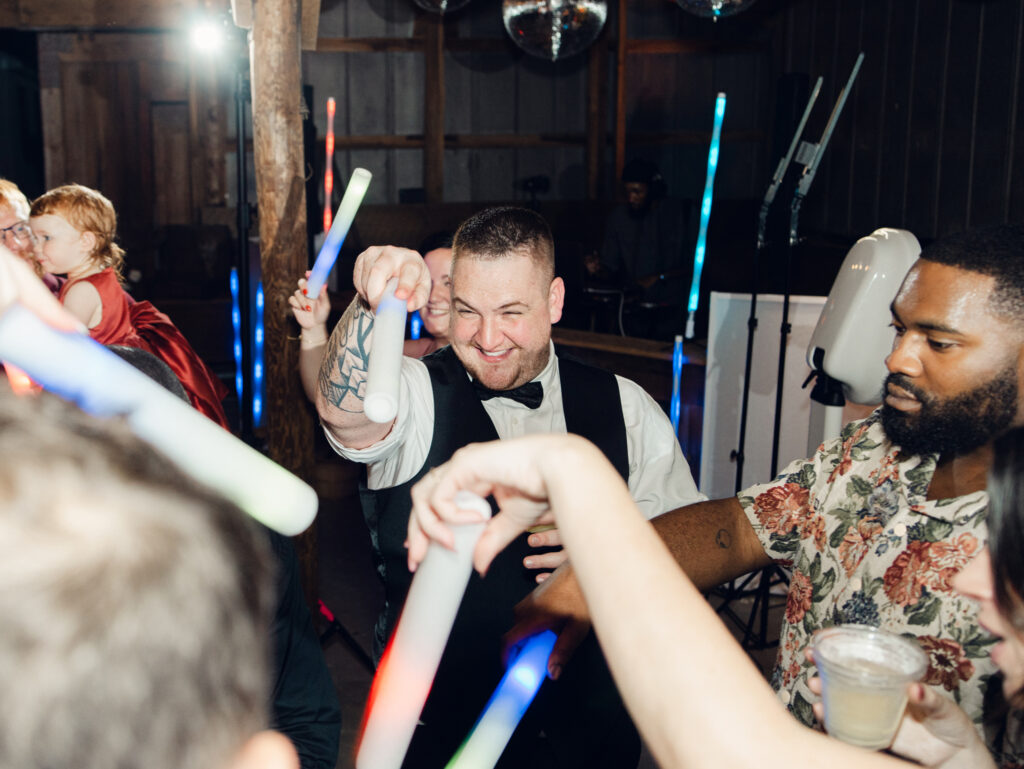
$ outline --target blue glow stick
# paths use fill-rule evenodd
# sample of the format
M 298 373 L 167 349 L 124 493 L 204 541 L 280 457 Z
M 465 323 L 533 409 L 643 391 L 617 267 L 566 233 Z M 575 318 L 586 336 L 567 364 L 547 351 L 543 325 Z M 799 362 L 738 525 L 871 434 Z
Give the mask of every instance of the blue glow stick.
M 410 338 L 417 341 L 421 336 L 423 324 L 422 319 L 418 311 L 414 311 L 410 316 Z
M 253 426 L 257 427 L 262 424 L 262 399 L 264 391 L 264 379 L 263 375 L 264 365 L 264 297 L 262 280 L 257 284 L 254 332 L 253 359 L 253 397 L 252 410 Z
M 672 365 L 673 365 L 673 376 L 672 391 L 670 407 L 670 417 L 674 432 L 678 438 L 678 433 L 680 414 L 680 391 L 682 367 L 685 361 L 685 357 L 683 353 L 683 336 L 675 335 Z
M 73 402 L 86 411 L 102 417 L 123 415 L 134 433 L 160 450 L 192 477 L 223 494 L 251 516 L 282 534 L 293 536 L 305 530 L 316 516 L 318 500 L 313 488 L 231 434 L 85 334 L 57 331 L 24 307 L 14 304 L 0 316 L 0 359 L 12 363 L 45 388 Z
M 241 314 L 239 296 L 239 281 L 237 268 L 232 266 L 230 276 L 230 286 L 232 305 L 233 351 L 235 363 L 235 385 L 238 404 L 242 403 L 243 380 L 242 359 L 241 324 Z
M 447 765 L 445 769 L 489 769 L 496 764 L 523 715 L 529 707 L 546 677 L 547 663 L 557 637 L 553 631 L 545 631 L 526 640 L 507 670 L 467 739 Z
M 305 295 L 316 300 L 336 260 L 353 220 L 366 192 L 372 176 L 370 172 L 362 168 L 355 168 L 338 208 L 337 213 L 317 256 L 306 286 Z
M 693 276 L 688 301 L 688 315 L 685 335 L 688 340 L 694 337 L 694 316 L 698 306 L 701 274 L 704 263 L 708 223 L 712 206 L 714 181 L 718 162 L 721 131 L 726 105 L 726 94 L 719 91 L 716 101 L 713 131 L 708 158 L 706 181 L 702 201 L 699 233 L 695 250 Z

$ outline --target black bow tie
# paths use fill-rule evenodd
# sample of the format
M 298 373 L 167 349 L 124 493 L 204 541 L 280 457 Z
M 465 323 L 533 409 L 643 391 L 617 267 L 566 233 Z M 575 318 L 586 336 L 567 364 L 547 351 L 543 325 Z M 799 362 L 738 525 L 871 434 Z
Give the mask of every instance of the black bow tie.
M 543 399 L 543 387 L 540 382 L 532 381 L 518 387 L 508 390 L 492 390 L 486 387 L 476 380 L 472 380 L 472 384 L 480 400 L 488 400 L 495 397 L 511 399 L 522 404 L 531 409 L 539 408 Z

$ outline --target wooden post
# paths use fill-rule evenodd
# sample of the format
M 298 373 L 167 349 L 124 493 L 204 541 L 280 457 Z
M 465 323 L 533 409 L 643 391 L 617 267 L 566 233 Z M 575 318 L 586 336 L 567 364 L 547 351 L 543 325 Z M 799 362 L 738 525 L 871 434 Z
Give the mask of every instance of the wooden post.
M 616 93 L 615 116 L 615 180 L 617 189 L 624 165 L 625 145 L 625 128 L 626 124 L 625 105 L 626 46 L 628 37 L 627 12 L 627 0 L 619 0 L 618 7 L 618 31 L 616 53 Z M 621 192 L 614 197 L 618 198 Z
M 253 16 L 251 62 L 254 153 L 258 203 L 258 217 L 264 304 L 266 401 L 264 406 L 269 454 L 274 461 L 307 480 L 313 476 L 313 414 L 303 394 L 298 374 L 298 341 L 287 299 L 308 266 L 301 99 L 300 54 L 300 0 L 255 0 Z M 295 539 L 307 600 L 315 609 L 318 577 L 315 529 Z
M 587 134 L 586 139 L 587 194 L 588 200 L 597 200 L 601 197 L 605 158 L 604 153 L 607 136 L 606 125 L 607 121 L 605 100 L 607 81 L 607 25 L 589 49 L 588 54 Z
M 444 59 L 444 23 L 442 14 L 426 13 L 424 56 L 424 119 L 423 182 L 427 204 L 443 202 L 444 174 L 444 134 L 445 112 Z

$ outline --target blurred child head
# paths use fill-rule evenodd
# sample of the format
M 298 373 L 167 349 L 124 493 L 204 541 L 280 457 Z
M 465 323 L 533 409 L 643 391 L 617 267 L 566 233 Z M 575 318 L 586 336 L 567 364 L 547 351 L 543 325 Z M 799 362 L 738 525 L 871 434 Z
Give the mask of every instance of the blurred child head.
M 31 207 L 31 225 L 40 242 L 40 263 L 47 272 L 72 275 L 86 267 L 89 274 L 110 267 L 120 276 L 125 253 L 114 241 L 116 233 L 116 213 L 110 201 L 98 191 L 76 184 L 59 186 L 34 200 Z

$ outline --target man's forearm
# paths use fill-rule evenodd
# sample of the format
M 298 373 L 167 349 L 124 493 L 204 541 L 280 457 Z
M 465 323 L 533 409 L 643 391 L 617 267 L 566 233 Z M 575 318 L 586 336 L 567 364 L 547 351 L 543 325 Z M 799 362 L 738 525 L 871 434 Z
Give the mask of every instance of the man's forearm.
M 347 447 L 360 448 L 371 445 L 386 434 L 388 427 L 369 422 L 364 413 L 365 388 L 373 330 L 373 314 L 358 296 L 349 306 L 328 340 L 322 363 L 319 370 L 316 402 L 319 415 L 324 423 Z

